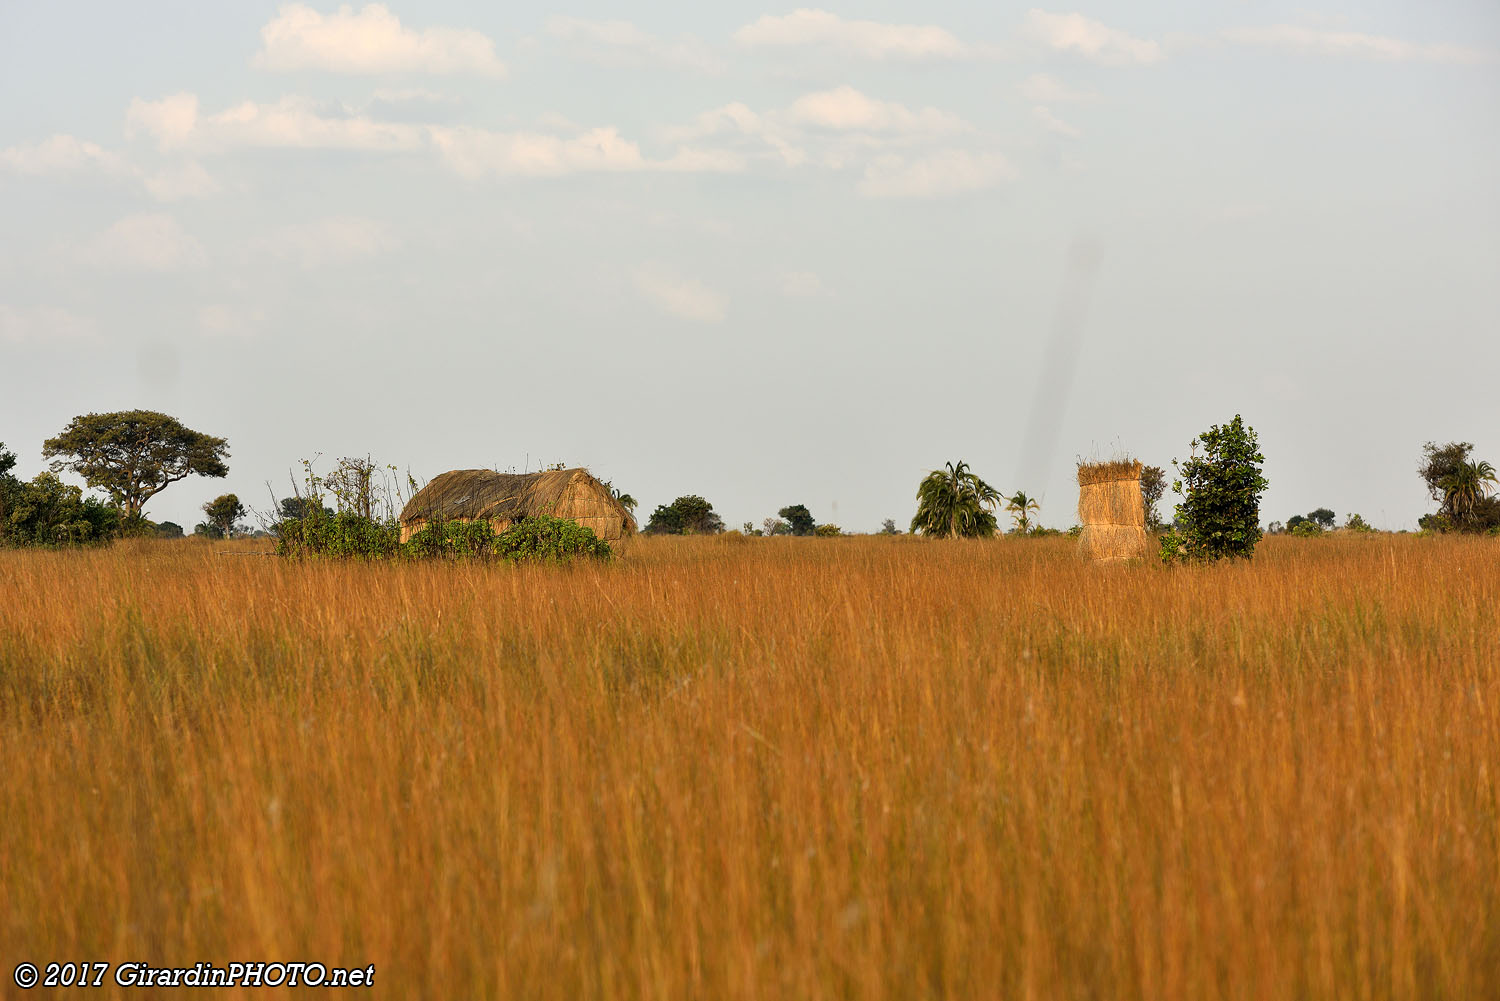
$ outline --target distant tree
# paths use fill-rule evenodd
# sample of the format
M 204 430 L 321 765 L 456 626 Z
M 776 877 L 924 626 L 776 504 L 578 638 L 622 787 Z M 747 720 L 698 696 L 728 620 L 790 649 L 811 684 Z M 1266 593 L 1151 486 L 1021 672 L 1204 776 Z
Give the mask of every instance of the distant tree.
M 20 481 L 12 475 L 11 470 L 15 467 L 17 460 L 15 454 L 7 450 L 3 442 L 0 442 L 0 545 L 5 542 L 8 534 L 9 514 L 10 507 L 21 486 Z
M 931 471 L 919 484 L 917 492 L 918 507 L 909 530 L 929 535 L 946 535 L 950 537 L 985 537 L 995 534 L 996 520 L 992 509 L 1000 499 L 999 492 L 972 472 L 961 459 L 957 464 L 947 463 L 944 469 Z
M 1356 513 L 1352 513 L 1347 516 L 1345 525 L 1345 529 L 1352 532 L 1361 533 L 1370 533 L 1376 530 L 1364 520 L 1360 514 Z
M 1498 481 L 1495 467 L 1487 461 L 1470 460 L 1473 444 L 1465 442 L 1452 442 L 1442 445 L 1429 442 L 1423 448 L 1423 458 L 1418 471 L 1440 508 L 1435 516 L 1426 516 L 1420 521 L 1424 528 L 1446 531 L 1484 532 L 1500 525 L 1500 498 L 1492 497 Z
M 886 535 L 897 535 L 901 533 L 893 519 L 887 518 L 882 522 L 882 526 L 880 530 L 877 534 Z
M 755 527 L 753 522 L 748 521 L 742 524 L 742 533 L 746 536 L 759 537 L 764 534 L 762 529 Z
M 1140 484 L 1147 528 L 1156 532 L 1164 527 L 1157 509 L 1157 506 L 1165 492 L 1167 483 L 1165 471 L 1161 467 L 1151 466 L 1143 466 L 1141 473 Z
M 158 538 L 169 539 L 176 539 L 183 538 L 185 533 L 181 525 L 170 521 L 165 521 L 158 524 L 155 529 L 155 533 Z
M 1336 515 L 1334 511 L 1325 507 L 1316 509 L 1310 512 L 1307 517 L 1318 524 L 1325 530 L 1329 530 L 1335 527 L 1336 521 Z
M 1014 531 L 1023 535 L 1027 534 L 1031 529 L 1030 514 L 1039 510 L 1039 503 L 1022 491 L 1018 491 L 1006 499 L 1006 511 L 1012 515 Z
M 779 519 L 769 517 L 763 520 L 762 526 L 764 535 L 769 536 L 774 536 L 790 534 L 790 527 L 786 521 Z
M 1286 524 L 1286 531 L 1295 533 L 1299 526 L 1311 520 L 1304 515 L 1298 514 L 1290 517 Z
M 806 506 L 801 504 L 784 507 L 778 511 L 779 517 L 785 521 L 788 526 L 790 534 L 797 536 L 813 535 L 817 527 L 815 520 Z
M 611 487 L 612 496 L 629 512 L 633 513 L 638 505 L 638 501 L 631 495 Z
M 815 527 L 813 534 L 818 537 L 840 537 L 843 533 L 839 526 L 832 524 L 822 524 Z
M 229 493 L 218 497 L 203 505 L 202 509 L 207 516 L 208 522 L 217 532 L 217 537 L 226 538 L 235 535 L 237 522 L 246 515 L 246 509 L 235 494 Z
M 1228 425 L 1213 427 L 1193 439 L 1194 455 L 1179 467 L 1182 476 L 1175 488 L 1185 499 L 1177 507 L 1177 518 L 1183 526 L 1180 539 L 1174 531 L 1163 543 L 1163 555 L 1177 551 L 1191 559 L 1214 560 L 1232 557 L 1251 558 L 1262 534 L 1259 525 L 1259 501 L 1268 484 L 1260 466 L 1264 461 L 1255 432 L 1238 414 Z M 1195 454 L 1200 445 L 1205 454 Z
M 331 517 L 335 514 L 332 509 L 322 505 L 316 500 L 310 497 L 293 496 L 281 499 L 278 503 L 277 514 L 277 521 L 284 521 L 294 519 L 302 520 L 314 517 Z
M 697 495 L 686 495 L 678 498 L 671 504 L 658 506 L 652 515 L 644 531 L 649 534 L 716 534 L 724 530 L 723 522 L 707 500 Z
M 227 475 L 228 441 L 189 429 L 170 416 L 153 411 L 137 410 L 75 417 L 59 435 L 44 442 L 43 455 L 48 458 L 59 457 L 52 464 L 53 472 L 71 471 L 84 477 L 87 483 L 108 493 L 127 521 L 139 521 L 144 504 L 166 487 L 193 474 L 216 478 Z

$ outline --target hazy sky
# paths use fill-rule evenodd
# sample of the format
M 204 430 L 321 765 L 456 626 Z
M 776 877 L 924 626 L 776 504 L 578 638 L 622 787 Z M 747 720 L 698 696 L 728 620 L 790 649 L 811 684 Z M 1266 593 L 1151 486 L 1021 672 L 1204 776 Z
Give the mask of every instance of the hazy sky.
M 685 492 L 706 495 L 732 526 L 796 502 L 852 531 L 909 521 L 920 476 L 960 456 L 997 487 L 1042 495 L 1044 524 L 1074 522 L 1074 460 L 1125 452 L 1166 467 L 1197 432 L 1241 413 L 1259 432 L 1267 459 L 1266 522 L 1323 506 L 1401 528 L 1432 507 L 1414 470 L 1424 440 L 1465 439 L 1500 464 L 1500 11 L 1494 0 L 1102 3 L 1044 8 L 998 3 L 831 3 L 819 8 L 671 2 L 543 6 L 431 0 L 380 5 L 4 2 L 0 7 L 0 433 L 29 477 L 42 469 L 41 443 L 81 412 L 158 409 L 231 442 L 230 477 L 177 483 L 146 508 L 192 528 L 203 502 L 227 490 L 264 509 L 302 457 L 370 454 L 426 478 L 453 467 L 583 464 L 653 507 Z

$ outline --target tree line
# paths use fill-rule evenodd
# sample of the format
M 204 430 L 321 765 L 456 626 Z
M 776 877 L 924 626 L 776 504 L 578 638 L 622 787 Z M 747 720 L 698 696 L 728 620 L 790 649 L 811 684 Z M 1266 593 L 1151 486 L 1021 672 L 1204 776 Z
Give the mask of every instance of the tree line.
M 175 418 L 152 410 L 76 416 L 60 433 L 42 444 L 50 469 L 25 482 L 12 475 L 17 459 L 0 441 L 0 545 L 64 545 L 102 542 L 124 535 L 182 536 L 182 528 L 170 522 L 154 523 L 145 517 L 145 505 L 168 487 L 191 476 L 227 477 L 228 440 L 188 428 Z M 1163 533 L 1163 558 L 1248 555 L 1261 536 L 1258 502 L 1267 485 L 1255 432 L 1237 415 L 1229 424 L 1213 427 L 1192 439 L 1193 453 L 1185 463 L 1172 462 L 1178 474 L 1170 486 L 1181 497 L 1168 523 L 1157 512 L 1169 484 L 1163 467 L 1143 466 L 1140 490 L 1148 528 Z M 1006 497 L 959 459 L 929 473 L 916 486 L 917 509 L 908 529 L 918 535 L 972 538 L 997 534 L 999 512 L 1010 514 L 1013 535 L 1051 534 L 1032 522 L 1039 502 L 1021 490 Z M 1500 533 L 1500 499 L 1495 466 L 1473 456 L 1472 442 L 1426 443 L 1417 471 L 1438 508 L 1418 521 L 1423 532 Z M 329 477 L 314 477 L 307 462 L 311 496 L 295 496 L 279 501 L 274 522 L 305 521 L 322 511 L 321 490 L 327 488 L 346 512 L 372 519 L 374 462 L 345 459 Z M 718 534 L 726 527 L 707 499 L 691 493 L 655 508 L 643 531 L 649 534 Z M 774 518 L 743 526 L 743 535 L 835 536 L 843 533 L 837 525 L 818 524 L 805 503 L 783 506 Z M 243 531 L 247 508 L 235 494 L 223 494 L 205 503 L 197 534 L 220 538 Z M 1330 508 L 1320 508 L 1270 525 L 1270 531 L 1312 536 L 1335 527 L 1336 516 Z M 106 498 L 92 497 L 59 477 L 73 472 Z M 1356 513 L 1347 517 L 1344 529 L 1371 530 Z M 886 519 L 880 534 L 899 534 L 893 519 Z M 633 510 L 634 498 L 615 490 L 616 497 Z

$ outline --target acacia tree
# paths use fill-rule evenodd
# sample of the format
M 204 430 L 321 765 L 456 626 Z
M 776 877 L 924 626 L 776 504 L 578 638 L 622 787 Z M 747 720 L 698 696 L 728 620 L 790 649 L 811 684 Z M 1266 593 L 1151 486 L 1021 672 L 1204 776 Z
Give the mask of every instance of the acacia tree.
M 1181 539 L 1172 533 L 1163 542 L 1163 557 L 1174 555 L 1180 550 L 1192 559 L 1215 560 L 1230 557 L 1250 558 L 1262 534 L 1259 524 L 1259 501 L 1268 484 L 1260 466 L 1265 461 L 1254 430 L 1238 415 L 1223 427 L 1216 425 L 1193 439 L 1194 455 L 1179 467 L 1182 476 L 1173 487 L 1185 497 L 1177 509 L 1177 520 L 1184 527 Z M 1200 445 L 1204 454 L 1195 454 Z
M 996 529 L 996 519 L 992 509 L 1001 498 L 999 492 L 972 472 L 961 459 L 956 465 L 950 462 L 942 469 L 932 471 L 919 484 L 917 492 L 918 508 L 909 530 L 930 535 L 946 535 L 950 537 L 983 537 L 993 535 Z
M 129 522 L 139 521 L 145 503 L 166 487 L 193 474 L 209 477 L 226 477 L 228 469 L 224 459 L 229 455 L 227 440 L 192 430 L 168 415 L 152 411 L 136 410 L 75 417 L 61 434 L 44 442 L 43 455 L 48 458 L 59 457 L 50 465 L 54 472 L 71 471 L 83 476 L 89 486 L 105 490 Z

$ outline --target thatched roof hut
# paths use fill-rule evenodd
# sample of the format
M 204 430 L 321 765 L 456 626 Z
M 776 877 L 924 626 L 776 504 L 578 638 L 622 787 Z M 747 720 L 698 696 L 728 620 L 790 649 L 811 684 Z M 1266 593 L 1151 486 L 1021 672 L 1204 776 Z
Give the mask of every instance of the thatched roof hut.
M 1148 551 L 1144 506 L 1140 485 L 1141 463 L 1137 461 L 1116 461 L 1112 462 L 1080 464 L 1077 473 L 1080 489 L 1078 514 L 1082 529 L 1079 542 L 1079 552 L 1086 561 L 1109 562 L 1144 558 Z
M 505 473 L 482 469 L 448 471 L 437 476 L 413 496 L 400 513 L 402 542 L 431 521 L 489 521 L 497 533 L 526 517 L 544 514 L 572 520 L 593 530 L 598 537 L 611 542 L 638 530 L 634 518 L 614 497 L 609 487 L 581 468 L 521 474 Z

